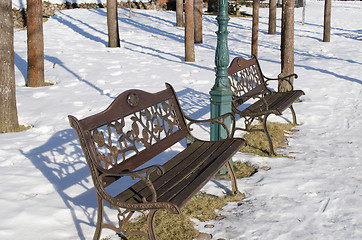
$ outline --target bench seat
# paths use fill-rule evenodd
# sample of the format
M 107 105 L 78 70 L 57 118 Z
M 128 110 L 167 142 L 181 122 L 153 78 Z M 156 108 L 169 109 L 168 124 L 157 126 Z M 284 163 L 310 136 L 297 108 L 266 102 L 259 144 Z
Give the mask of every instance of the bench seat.
M 300 90 L 294 90 L 296 91 L 284 92 L 274 92 L 265 96 L 263 100 L 259 100 L 243 110 L 239 112 L 240 117 L 260 117 L 258 116 L 269 114 L 282 115 L 283 111 L 288 108 L 304 94 L 304 92 Z M 235 100 L 235 104 L 240 106 L 239 102 Z
M 157 193 L 157 202 L 171 202 L 180 208 L 208 182 L 218 171 L 221 167 L 225 165 L 228 161 L 245 143 L 242 139 L 226 139 L 226 140 L 211 142 L 195 141 L 188 147 L 163 165 L 165 173 L 159 176 L 155 171 L 149 176 Z M 142 198 L 146 198 L 148 202 L 152 200 L 152 194 L 150 190 L 143 181 L 140 181 L 118 195 L 115 199 L 128 203 L 142 203 Z

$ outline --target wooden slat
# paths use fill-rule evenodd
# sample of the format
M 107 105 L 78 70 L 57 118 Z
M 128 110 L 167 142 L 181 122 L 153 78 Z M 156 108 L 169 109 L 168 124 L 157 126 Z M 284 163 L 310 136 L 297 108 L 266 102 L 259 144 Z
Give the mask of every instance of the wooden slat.
M 184 181 L 179 183 L 177 187 L 168 192 L 159 199 L 161 201 L 164 199 L 169 199 L 169 201 L 181 207 L 193 196 L 218 172 L 220 168 L 226 164 L 226 163 L 230 158 L 246 143 L 242 140 L 233 139 L 235 140 L 226 141 L 215 154 L 213 158 L 208 158 L 198 170 L 194 173 L 184 179 Z M 179 188 L 182 186 L 184 188 Z
M 226 144 L 222 142 L 216 142 L 210 143 L 206 143 L 201 147 L 199 152 L 203 152 L 201 155 L 193 154 L 188 157 L 188 158 L 183 160 L 181 164 L 177 165 L 176 167 L 172 169 L 168 172 L 168 176 L 165 176 L 165 178 L 162 178 L 163 182 L 155 182 L 157 190 L 158 195 L 158 199 L 163 199 L 166 201 L 170 198 L 168 197 L 164 198 L 163 196 L 168 194 L 170 189 L 174 188 L 178 184 L 177 188 L 181 188 L 179 183 L 185 180 L 184 179 L 189 177 L 191 173 L 192 173 L 198 170 L 202 164 L 203 165 L 205 161 L 208 161 L 208 159 L 212 159 L 214 154 L 220 149 L 223 144 Z
M 200 142 L 196 142 L 188 148 L 197 148 L 196 151 L 190 152 L 185 150 L 164 165 L 167 172 L 161 176 L 152 176 L 152 180 L 157 192 L 158 197 L 158 201 L 168 201 L 174 197 L 176 204 L 181 204 L 180 207 L 207 182 L 210 178 L 214 176 L 217 172 L 245 142 L 240 139 L 238 140 L 227 140 L 216 142 L 203 142 L 200 146 Z M 149 190 L 143 182 L 139 182 L 118 196 L 117 199 L 128 202 L 136 203 L 141 201 L 142 197 L 151 198 L 151 194 Z M 187 157 L 183 156 L 187 153 Z
M 204 142 L 198 141 L 190 145 L 187 149 L 187 151 L 183 151 L 178 154 L 172 159 L 167 162 L 163 166 L 166 172 L 167 172 L 176 165 L 183 161 L 187 157 L 191 154 L 195 152 L 201 152 L 198 154 L 202 154 L 203 148 L 201 147 L 204 143 Z M 139 192 L 146 188 L 145 184 L 141 181 L 140 181 L 128 189 L 118 195 L 116 198 L 121 200 L 122 201 L 133 201 L 131 200 L 130 200 L 133 196 L 135 192 Z M 151 174 L 150 179 L 153 182 L 157 181 L 158 178 L 163 177 L 165 176 L 160 176 L 155 172 Z M 138 203 L 139 199 L 135 201 Z
M 304 94 L 302 90 L 295 90 L 297 91 L 285 92 L 276 92 L 269 95 L 265 96 L 264 100 L 265 99 L 268 105 L 268 110 L 266 110 L 266 108 L 262 100 L 259 100 L 241 112 L 247 115 L 249 112 L 249 115 L 253 114 L 257 114 L 259 113 L 261 115 L 269 113 L 273 113 L 279 115 L 287 108 L 291 106 L 295 100 L 297 100 L 300 96 Z
M 159 198 L 168 191 L 175 186 L 186 177 L 199 166 L 199 165 L 219 148 L 220 142 L 203 142 L 201 146 L 195 151 L 191 152 L 186 149 L 183 153 L 189 154 L 185 157 L 179 157 L 177 156 L 173 159 L 169 161 L 165 164 L 165 169 L 169 170 L 163 175 L 152 181 L 157 193 L 158 198 Z M 142 199 L 138 196 L 142 196 L 149 200 L 151 199 L 151 193 L 148 187 L 144 187 L 142 190 L 138 191 L 138 195 L 132 196 L 133 200 L 139 201 Z M 126 200 L 130 202 L 130 199 Z M 172 165 L 173 167 L 169 166 Z

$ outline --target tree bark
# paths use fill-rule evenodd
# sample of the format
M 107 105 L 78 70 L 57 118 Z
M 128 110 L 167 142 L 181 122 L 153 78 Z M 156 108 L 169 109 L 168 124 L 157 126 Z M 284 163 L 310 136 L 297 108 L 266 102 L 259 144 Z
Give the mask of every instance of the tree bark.
M 42 0 L 27 0 L 27 37 L 28 41 L 27 43 L 28 61 L 27 82 L 27 86 L 32 87 L 39 87 L 44 86 L 44 48 L 43 31 L 42 8 Z
M 203 43 L 202 23 L 202 14 L 203 4 L 203 0 L 194 0 L 194 37 L 195 43 L 199 44 Z
M 184 20 L 184 7 L 183 0 L 176 0 L 176 26 L 179 27 L 185 27 Z
M 14 63 L 13 30 L 13 26 L 12 5 L 10 0 L 0 1 L 0 133 L 17 131 L 19 127 L 16 103 L 15 82 Z
M 112 47 L 112 48 L 116 47 L 120 47 L 120 41 L 118 23 L 117 4 L 117 0 L 107 0 L 107 16 L 108 36 L 108 47 Z
M 128 1 L 129 5 L 129 18 L 133 17 L 132 16 L 132 1 L 130 0 Z M 116 4 L 117 4 L 117 3 L 116 2 Z
M 193 6 L 193 0 L 186 0 L 185 5 L 185 61 L 188 62 L 194 62 L 195 60 L 194 41 L 194 25 Z
M 268 34 L 276 34 L 276 17 L 277 1 L 275 0 L 269 0 L 269 21 L 268 30 Z
M 324 18 L 324 27 L 323 38 L 323 42 L 330 42 L 330 38 L 331 24 L 331 0 L 325 0 Z
M 253 0 L 253 10 L 252 29 L 252 44 L 251 55 L 255 55 L 257 58 L 258 54 L 258 34 L 259 16 L 259 0 Z
M 282 5 L 282 21 L 281 44 L 281 77 L 289 75 L 294 73 L 294 10 L 295 0 L 283 0 Z M 290 84 L 286 80 L 281 80 L 278 84 L 278 91 L 283 92 L 291 90 Z M 291 83 L 293 83 L 293 78 L 291 78 Z

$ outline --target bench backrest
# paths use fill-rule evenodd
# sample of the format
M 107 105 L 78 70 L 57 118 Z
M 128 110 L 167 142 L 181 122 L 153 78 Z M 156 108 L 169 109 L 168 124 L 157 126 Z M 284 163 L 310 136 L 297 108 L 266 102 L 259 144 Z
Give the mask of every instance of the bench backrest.
M 262 93 L 267 91 L 262 73 L 258 61 L 254 56 L 251 60 L 247 60 L 241 57 L 235 57 L 232 61 L 228 69 L 228 74 L 229 82 L 231 86 L 231 90 L 233 91 L 233 97 L 240 99 L 240 104 L 246 101 L 253 96 L 258 93 Z
M 92 174 L 93 180 L 97 180 L 97 174 L 104 170 L 127 171 L 132 171 L 178 142 L 187 136 L 188 132 L 184 118 L 178 101 L 174 91 L 170 85 L 166 83 L 166 89 L 156 93 L 150 93 L 139 90 L 129 90 L 122 93 L 116 98 L 106 110 L 78 121 L 75 117 L 69 115 L 69 120 L 72 126 L 76 131 Z M 117 180 L 109 178 L 104 181 L 102 186 L 106 186 Z

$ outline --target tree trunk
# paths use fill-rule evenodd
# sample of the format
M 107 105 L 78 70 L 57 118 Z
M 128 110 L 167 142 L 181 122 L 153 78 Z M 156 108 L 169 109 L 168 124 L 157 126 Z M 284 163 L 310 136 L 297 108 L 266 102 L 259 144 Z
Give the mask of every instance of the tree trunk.
M 258 34 L 259 16 L 259 0 L 253 0 L 253 10 L 252 29 L 252 44 L 251 55 L 255 55 L 257 58 L 258 54 Z
M 323 42 L 330 42 L 330 38 L 331 24 L 331 0 L 325 0 L 324 18 L 324 27 L 323 38 Z
M 195 26 L 194 37 L 195 43 L 201 44 L 202 43 L 203 43 L 202 23 L 202 14 L 203 4 L 203 0 L 194 0 L 194 28 Z
M 39 87 L 44 86 L 44 48 L 43 31 L 42 8 L 42 0 L 27 0 L 27 9 L 28 7 L 27 16 L 27 37 L 28 41 L 27 43 L 28 61 L 27 82 L 27 86 L 32 87 Z
M 188 62 L 194 62 L 195 60 L 194 41 L 194 25 L 193 6 L 193 0 L 186 0 L 185 5 L 185 61 Z
M 117 4 L 117 0 L 107 0 L 107 16 L 108 36 L 108 47 L 120 47 L 120 42 L 118 24 Z
M 0 90 L 0 133 L 17 131 L 19 127 L 18 120 L 16 102 L 15 84 L 14 61 L 13 33 L 13 26 L 12 5 L 10 0 L 0 1 L 0 60 Z
M 269 0 L 269 21 L 268 30 L 268 34 L 276 34 L 276 17 L 277 1 L 275 0 Z
M 294 73 L 294 10 L 295 0 L 283 0 L 282 7 L 282 21 L 281 44 L 281 77 L 289 75 Z M 281 80 L 278 84 L 278 91 L 283 92 L 291 90 L 291 87 L 287 81 Z M 293 83 L 293 78 L 291 78 L 291 83 Z
M 183 27 L 185 26 L 184 21 L 184 7 L 183 0 L 176 0 L 176 26 L 179 27 Z
M 240 17 L 239 16 L 241 15 L 240 10 L 240 4 L 239 0 L 236 0 L 235 8 L 236 12 L 236 16 Z
M 132 16 L 132 2 L 133 1 L 129 0 L 129 18 L 133 17 Z M 116 4 L 117 4 L 117 3 L 116 2 Z M 118 29 L 118 28 L 117 27 L 117 29 Z

